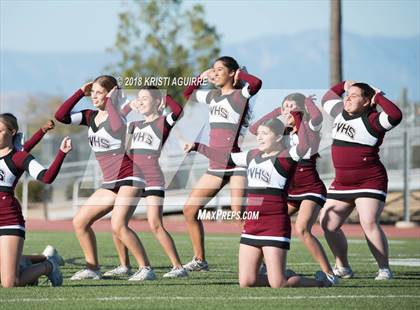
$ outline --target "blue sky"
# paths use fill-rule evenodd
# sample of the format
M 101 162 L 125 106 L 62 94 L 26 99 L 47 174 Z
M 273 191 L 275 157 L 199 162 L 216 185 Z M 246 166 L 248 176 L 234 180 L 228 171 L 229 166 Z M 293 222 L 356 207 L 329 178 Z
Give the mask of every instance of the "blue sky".
M 101 51 L 113 44 L 118 23 L 117 13 L 122 9 L 121 1 L 113 0 L 104 1 L 96 0 L 60 0 L 56 1 L 20 0 L 0 0 L 0 49 L 37 52 L 78 51 L 88 52 Z M 271 34 L 290 34 L 315 29 L 329 29 L 329 0 L 295 1 L 274 1 L 200 1 L 205 7 L 208 21 L 217 26 L 217 30 L 222 34 L 222 44 L 234 43 Z M 343 1 L 343 31 L 370 36 L 399 37 L 409 37 L 419 35 L 420 29 L 420 1 L 416 0 L 401 1 L 393 0 L 359 1 L 355 0 Z M 198 1 L 185 1 L 185 6 L 191 6 Z

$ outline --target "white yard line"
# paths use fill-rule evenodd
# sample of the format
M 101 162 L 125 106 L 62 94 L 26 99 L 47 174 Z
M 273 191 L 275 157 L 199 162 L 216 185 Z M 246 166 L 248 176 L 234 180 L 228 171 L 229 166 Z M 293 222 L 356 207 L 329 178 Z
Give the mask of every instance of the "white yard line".
M 389 259 L 389 264 L 391 265 L 400 266 L 419 267 L 420 267 L 420 259 L 412 258 L 407 258 L 405 259 Z

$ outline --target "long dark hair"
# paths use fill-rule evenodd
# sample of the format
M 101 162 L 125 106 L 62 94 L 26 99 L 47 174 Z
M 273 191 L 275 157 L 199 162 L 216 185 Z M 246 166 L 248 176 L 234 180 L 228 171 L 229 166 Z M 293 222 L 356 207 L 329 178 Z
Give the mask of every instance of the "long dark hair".
M 369 85 L 365 83 L 358 82 L 350 86 L 353 87 L 357 87 L 361 90 L 362 94 L 362 97 L 368 100 L 370 102 L 375 94 L 375 90 Z
M 240 69 L 240 67 L 238 63 L 233 57 L 229 56 L 223 56 L 216 59 L 215 64 L 217 61 L 221 61 L 226 68 L 231 72 L 233 71 L 236 72 L 236 70 Z M 238 81 L 232 86 L 236 89 L 240 89 L 244 86 L 242 82 L 240 81 Z
M 262 123 L 261 125 L 264 126 L 268 127 L 276 136 L 283 136 L 285 128 L 283 122 L 276 118 L 272 118 L 274 119 L 270 119 Z
M 282 104 L 283 105 L 285 101 L 295 101 L 298 107 L 301 111 L 305 111 L 305 102 L 306 96 L 301 93 L 292 93 L 288 95 L 283 99 Z
M 14 146 L 14 148 L 19 150 L 22 149 L 22 141 L 21 141 L 23 137 L 22 135 L 23 134 L 18 132 L 19 128 L 18 124 L 17 119 L 13 114 L 9 113 L 4 113 L 0 114 L 0 121 L 11 131 L 15 130 L 15 134 L 13 135 L 12 142 Z
M 157 87 L 153 85 L 148 85 L 150 86 L 146 86 L 140 89 L 140 91 L 143 90 L 147 91 L 150 95 L 151 96 L 153 101 L 157 101 L 160 103 L 161 102 L 163 98 L 163 94 L 161 90 Z M 158 109 L 157 113 L 161 115 L 163 111 L 159 111 Z M 159 103 L 158 105 L 159 108 Z
M 13 114 L 9 113 L 4 113 L 0 114 L 0 119 L 6 126 L 10 131 L 14 130 L 17 132 L 19 128 L 18 125 L 17 119 Z
M 234 71 L 235 73 L 237 69 L 245 70 L 243 66 L 243 69 L 242 69 L 238 63 L 233 57 L 229 56 L 222 56 L 217 59 L 216 59 L 215 63 L 220 60 L 223 64 L 229 71 L 230 72 Z M 242 125 L 240 129 L 239 130 L 239 134 L 243 136 L 245 135 L 246 130 L 249 126 L 251 120 L 253 116 L 253 111 L 249 103 L 244 111 L 244 117 L 242 121 Z M 244 83 L 241 81 L 236 81 L 236 83 L 232 86 L 236 89 L 241 89 L 244 87 Z
M 292 93 L 288 95 L 283 99 L 282 103 L 282 107 L 285 101 L 295 101 L 297 106 L 299 109 L 299 110 L 303 112 L 303 116 L 305 120 L 306 119 L 308 118 L 308 113 L 306 109 L 305 102 L 306 96 L 301 93 L 295 92 L 297 93 Z

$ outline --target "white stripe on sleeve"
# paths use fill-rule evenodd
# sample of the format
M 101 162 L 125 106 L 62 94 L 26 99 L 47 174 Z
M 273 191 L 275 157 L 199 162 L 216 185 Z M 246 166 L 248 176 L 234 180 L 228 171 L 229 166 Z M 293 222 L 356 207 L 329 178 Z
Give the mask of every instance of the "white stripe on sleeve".
M 196 90 L 195 96 L 198 103 L 208 103 L 206 99 L 207 99 L 207 96 L 211 90 Z
M 379 115 L 379 122 L 380 124 L 384 129 L 389 130 L 393 128 L 394 127 L 389 121 L 389 117 L 385 112 L 381 112 Z
M 322 126 L 322 122 L 316 126 L 313 125 L 312 120 L 310 120 L 309 123 L 309 127 L 312 131 L 317 132 L 321 130 Z
M 333 108 L 338 104 L 342 103 L 342 100 L 340 99 L 333 99 L 325 102 L 323 106 L 324 110 L 328 113 L 327 114 L 331 115 Z
M 245 152 L 232 153 L 230 154 L 232 161 L 236 164 L 234 165 L 245 167 L 247 166 L 247 156 L 249 151 L 243 151 Z
M 28 171 L 31 176 L 35 179 L 36 179 L 43 170 L 46 170 L 45 167 L 44 167 L 34 159 L 32 159 L 29 163 L 28 167 Z
M 166 120 L 168 124 L 172 127 L 174 125 L 175 121 L 173 118 L 173 113 L 169 113 L 166 117 Z
M 244 97 L 248 99 L 249 98 L 251 97 L 251 93 L 250 95 L 248 87 L 250 85 L 246 84 L 242 89 L 241 92 Z
M 80 125 L 82 121 L 83 117 L 83 116 L 82 112 L 75 112 L 70 115 L 71 119 L 71 124 Z
M 289 151 L 289 153 L 292 159 L 296 162 L 298 162 L 300 160 L 300 156 L 298 156 L 297 151 L 297 146 L 292 146 Z

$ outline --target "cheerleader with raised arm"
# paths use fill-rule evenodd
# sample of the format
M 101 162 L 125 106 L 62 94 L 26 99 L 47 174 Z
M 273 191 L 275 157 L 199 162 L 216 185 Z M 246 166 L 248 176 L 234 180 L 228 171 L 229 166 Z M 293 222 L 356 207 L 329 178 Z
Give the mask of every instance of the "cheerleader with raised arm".
M 262 84 L 261 80 L 241 70 L 236 60 L 228 56 L 218 58 L 212 68 L 205 71 L 201 74 L 201 80 L 206 79 L 217 87 L 217 89 L 207 90 L 199 89 L 200 84 L 190 85 L 185 89 L 184 94 L 186 98 L 196 102 L 208 104 L 209 108 L 210 138 L 209 143 L 210 147 L 226 153 L 235 153 L 240 152 L 238 141 L 242 127 L 249 122 L 249 99 L 258 92 Z M 195 185 L 185 205 L 183 210 L 194 253 L 193 260 L 183 266 L 189 271 L 208 271 L 208 264 L 205 258 L 204 235 L 203 222 L 197 218 L 198 212 L 228 183 L 230 184 L 231 198 L 231 207 L 233 211 L 241 212 L 243 205 L 243 199 L 245 195 L 246 179 L 246 168 L 231 165 L 227 162 L 218 162 L 210 159 L 209 167 L 207 171 Z
M 285 131 L 284 142 L 291 147 L 299 143 L 299 139 L 295 121 L 290 112 L 294 110 L 302 111 L 305 124 L 307 129 L 309 148 L 307 152 L 299 161 L 294 175 L 288 190 L 288 196 L 287 200 L 289 217 L 297 213 L 295 225 L 295 229 L 298 236 L 303 242 L 313 257 L 319 264 L 322 270 L 332 284 L 338 284 L 338 279 L 334 274 L 325 252 L 321 244 L 311 231 L 318 218 L 319 213 L 325 202 L 326 198 L 326 188 L 319 176 L 316 167 L 316 161 L 319 156 L 318 151 L 321 138 L 320 132 L 323 119 L 322 114 L 313 101 L 313 96 L 307 97 L 300 93 L 293 93 L 286 96 L 283 101 L 281 106 L 272 111 L 250 126 L 250 132 L 256 136 L 259 125 L 272 118 L 276 118 L 282 115 L 286 117 L 287 121 L 287 126 Z
M 260 286 L 270 286 L 274 288 L 284 287 L 321 286 L 331 286 L 324 273 L 320 272 L 315 279 L 304 278 L 294 274 L 286 275 L 286 263 L 287 251 L 290 247 L 291 235 L 291 226 L 287 203 L 287 187 L 296 169 L 297 164 L 301 158 L 308 150 L 307 130 L 302 123 L 301 114 L 297 112 L 292 112 L 298 129 L 299 143 L 290 148 L 284 147 L 282 141 L 284 126 L 280 120 L 276 119 L 268 120 L 259 125 L 257 132 L 258 149 L 235 153 L 224 153 L 210 147 L 197 143 L 185 146 L 186 153 L 194 150 L 199 152 L 213 160 L 220 162 L 227 160 L 229 164 L 246 167 L 248 184 L 247 195 L 247 212 L 253 212 L 258 214 L 258 219 L 247 219 L 242 232 L 239 251 L 239 283 L 241 287 Z M 267 274 L 260 274 L 259 269 L 263 258 L 267 266 Z
M 322 101 L 325 111 L 334 118 L 332 137 L 332 159 L 335 170 L 335 178 L 328 190 L 326 203 L 321 212 L 321 224 L 328 243 L 335 257 L 335 264 L 334 273 L 343 278 L 349 278 L 354 276 L 347 257 L 347 241 L 341 227 L 349 215 L 355 208 L 359 214 L 360 223 L 365 235 L 369 247 L 377 263 L 379 268 L 376 280 L 387 280 L 392 278 L 392 273 L 389 266 L 387 239 L 379 224 L 380 216 L 383 210 L 387 193 L 388 178 L 386 170 L 380 160 L 379 153 L 379 148 L 382 143 L 385 133 L 399 124 L 402 119 L 402 114 L 399 108 L 385 97 L 381 91 L 373 88 L 365 83 L 356 83 L 352 81 L 346 81 L 333 86 L 324 96 Z M 377 106 L 381 108 L 381 112 L 377 110 Z M 342 97 L 346 91 L 346 95 Z
M 71 149 L 71 140 L 67 137 L 63 139 L 59 150 L 51 166 L 47 169 L 38 163 L 35 158 L 17 143 L 18 127 L 17 119 L 11 113 L 2 113 L 0 117 L 0 237 L 0 271 L 1 285 L 4 287 L 24 286 L 36 282 L 41 275 L 46 275 L 53 286 L 58 286 L 62 285 L 63 279 L 60 269 L 58 260 L 56 255 L 47 256 L 43 262 L 27 266 L 25 269 L 20 267 L 25 236 L 25 223 L 19 202 L 14 195 L 14 190 L 19 179 L 26 170 L 33 178 L 44 183 L 52 183 L 55 179 L 58 173 L 66 155 Z M 28 143 L 25 148 L 31 148 Z
M 172 264 L 173 268 L 162 276 L 166 278 L 184 277 L 189 275 L 182 265 L 174 242 L 172 238 L 165 228 L 163 222 L 163 205 L 165 193 L 165 181 L 163 173 L 159 163 L 159 158 L 163 147 L 168 138 L 171 131 L 182 113 L 182 106 L 175 101 L 170 95 L 163 96 L 161 91 L 155 87 L 151 86 L 138 91 L 137 97 L 123 108 L 122 114 L 126 115 L 132 111 L 142 116 L 142 120 L 134 121 L 129 124 L 127 128 L 128 134 L 128 145 L 127 152 L 134 164 L 134 175 L 138 175 L 144 178 L 146 184 L 143 195 L 146 201 L 147 218 L 149 223 L 149 227 L 161 245 Z M 107 272 L 106 275 L 120 275 L 121 271 L 125 270 L 123 265 Z M 171 112 L 166 115 L 162 115 L 162 111 L 166 106 L 170 108 Z M 142 274 L 132 276 L 142 278 Z
M 95 155 L 103 174 L 103 185 L 91 195 L 88 200 L 78 211 L 73 220 L 73 226 L 86 260 L 86 268 L 79 271 L 72 276 L 71 280 L 94 279 L 99 279 L 103 276 L 100 271 L 95 234 L 92 228 L 93 223 L 112 211 L 111 223 L 113 235 L 123 242 L 117 250 L 121 264 L 128 264 L 128 255 L 126 248 L 134 255 L 139 267 L 138 273 L 146 274 L 144 280 L 154 280 L 155 276 L 150 264 L 143 246 L 137 235 L 128 225 L 129 220 L 134 212 L 144 187 L 144 180 L 139 177 L 133 176 L 133 163 L 125 153 L 125 144 L 126 128 L 125 121 L 111 102 L 112 98 L 118 99 L 117 81 L 114 77 L 105 75 L 97 78 L 92 82 L 85 84 L 60 106 L 55 115 L 57 120 L 63 123 L 87 126 L 89 144 Z M 90 96 L 93 104 L 98 110 L 87 109 L 77 112 L 72 112 L 73 107 L 85 96 Z

